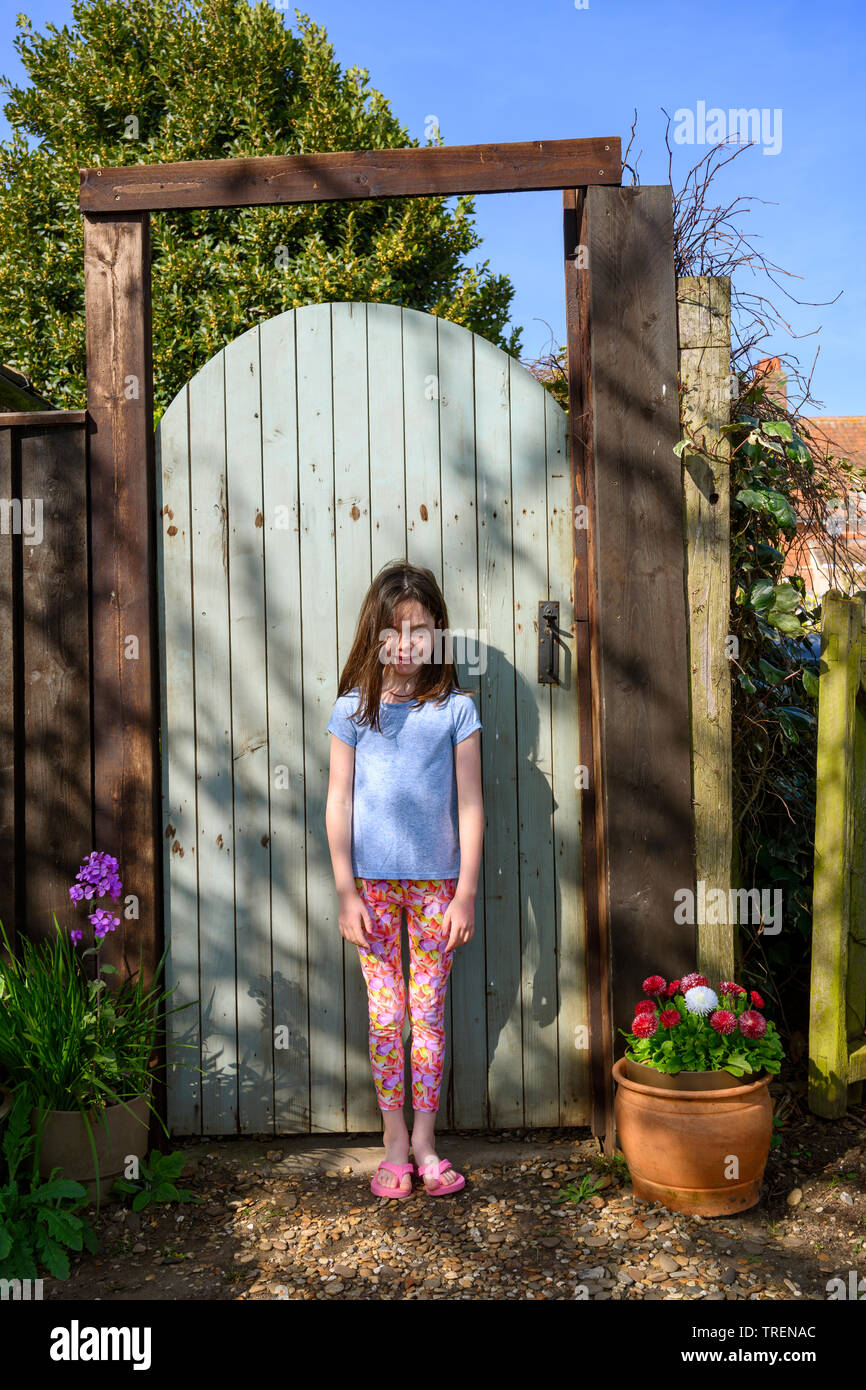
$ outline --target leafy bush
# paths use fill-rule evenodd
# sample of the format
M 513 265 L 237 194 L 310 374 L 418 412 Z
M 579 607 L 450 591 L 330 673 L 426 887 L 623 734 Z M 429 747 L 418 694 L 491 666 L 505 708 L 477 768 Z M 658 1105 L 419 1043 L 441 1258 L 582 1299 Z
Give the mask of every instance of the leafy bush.
M 77 1214 L 80 1208 L 88 1204 L 87 1190 L 81 1183 L 54 1176 L 60 1169 L 54 1169 L 47 1182 L 39 1179 L 34 1150 L 36 1139 L 29 1126 L 30 1103 L 26 1095 L 16 1095 L 3 1135 L 0 1169 L 0 1279 L 38 1279 L 44 1271 L 59 1280 L 69 1277 L 68 1249 L 79 1253 L 85 1246 L 92 1254 L 98 1249 L 96 1233 L 86 1218 Z M 18 1177 L 28 1159 L 32 1159 L 32 1173 L 27 1177 Z
M 340 67 L 323 26 L 298 13 L 296 29 L 274 4 L 241 0 L 79 0 L 61 29 L 49 24 L 40 32 L 25 14 L 17 14 L 13 42 L 24 80 L 0 79 L 10 138 L 0 142 L 0 327 L 5 361 L 23 371 L 57 408 L 82 408 L 86 402 L 83 255 L 84 223 L 79 206 L 80 168 L 420 146 L 361 67 Z M 411 307 L 463 325 L 517 354 L 521 334 L 508 326 L 514 285 L 485 262 L 463 263 L 482 242 L 474 227 L 475 198 L 462 195 L 442 197 L 401 197 L 249 207 L 173 209 L 152 213 L 154 424 L 179 390 L 212 355 L 257 323 L 300 305 L 333 301 L 374 301 Z M 429 120 L 424 145 L 442 144 L 438 127 Z

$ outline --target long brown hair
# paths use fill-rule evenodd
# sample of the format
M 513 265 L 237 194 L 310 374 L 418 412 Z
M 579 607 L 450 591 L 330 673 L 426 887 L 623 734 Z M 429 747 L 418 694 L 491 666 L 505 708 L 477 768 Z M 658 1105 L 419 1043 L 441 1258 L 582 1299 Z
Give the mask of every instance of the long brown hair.
M 358 724 L 370 723 L 371 727 L 380 732 L 379 711 L 385 666 L 380 659 L 384 631 L 397 628 L 395 613 L 399 603 L 416 600 L 431 614 L 435 629 L 448 630 L 449 624 L 446 603 L 432 570 L 414 565 L 403 559 L 386 565 L 373 580 L 362 603 L 351 650 L 340 677 L 338 697 L 359 688 L 360 698 L 354 718 Z M 439 661 L 435 645 L 428 662 L 422 663 L 413 702 L 422 703 L 435 699 L 441 703 L 454 689 L 461 690 L 453 662 L 448 660 L 449 644 L 442 642 Z

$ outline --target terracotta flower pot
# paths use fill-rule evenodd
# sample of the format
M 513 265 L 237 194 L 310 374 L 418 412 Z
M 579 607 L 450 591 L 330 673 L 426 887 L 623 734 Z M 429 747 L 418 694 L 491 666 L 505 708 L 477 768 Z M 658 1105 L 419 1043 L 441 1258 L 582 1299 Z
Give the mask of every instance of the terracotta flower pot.
M 115 1178 L 121 1176 L 129 1156 L 144 1158 L 147 1152 L 150 1112 L 145 1095 L 126 1101 L 127 1108 L 119 1104 L 107 1106 L 104 1113 L 108 1131 L 94 1114 L 90 1120 L 98 1164 L 101 1202 L 108 1197 Z M 86 1187 L 91 1200 L 95 1200 L 97 1186 L 92 1152 L 85 1125 L 80 1112 L 51 1110 L 45 1113 L 39 1158 L 39 1174 L 47 1180 L 53 1168 L 60 1168 L 62 1177 L 79 1181 Z M 38 1112 L 35 1107 L 31 1112 L 31 1128 L 36 1131 Z
M 658 1201 L 671 1210 L 706 1216 L 725 1215 L 749 1209 L 758 1202 L 771 1139 L 773 1106 L 768 1087 L 772 1076 L 768 1073 L 750 1083 L 699 1090 L 645 1084 L 628 1078 L 624 1056 L 612 1066 L 616 1084 L 615 1121 L 620 1143 L 631 1175 L 635 1197 L 648 1202 Z
M 713 1090 L 740 1087 L 744 1081 L 724 1069 L 704 1071 L 684 1071 L 674 1074 L 667 1074 L 645 1064 L 637 1062 L 626 1056 L 626 1078 L 654 1088 L 681 1090 Z M 756 1080 L 753 1075 L 750 1080 Z

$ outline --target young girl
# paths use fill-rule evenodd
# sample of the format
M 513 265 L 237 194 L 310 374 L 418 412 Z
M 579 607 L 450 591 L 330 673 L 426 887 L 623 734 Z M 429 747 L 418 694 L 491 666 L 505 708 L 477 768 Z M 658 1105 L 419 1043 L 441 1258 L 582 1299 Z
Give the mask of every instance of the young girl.
M 403 1114 L 404 1059 L 402 1037 L 405 1009 L 400 937 L 401 907 L 406 909 L 410 951 L 409 1008 L 412 1031 L 411 1061 L 413 1121 L 411 1144 L 418 1173 L 431 1195 L 446 1195 L 463 1189 L 466 1179 L 435 1153 L 434 1134 L 445 1052 L 444 1005 L 454 948 L 471 940 L 483 834 L 479 718 L 471 696 L 460 689 L 449 654 L 447 606 L 432 572 L 403 561 L 384 568 L 371 585 L 361 607 L 352 649 L 340 679 L 338 696 L 327 729 L 332 733 L 326 826 L 339 904 L 341 936 L 357 945 L 368 993 L 370 1062 L 383 1122 L 385 1157 L 370 1187 L 377 1196 L 403 1198 L 411 1195 L 413 1166 L 408 1160 L 410 1138 Z

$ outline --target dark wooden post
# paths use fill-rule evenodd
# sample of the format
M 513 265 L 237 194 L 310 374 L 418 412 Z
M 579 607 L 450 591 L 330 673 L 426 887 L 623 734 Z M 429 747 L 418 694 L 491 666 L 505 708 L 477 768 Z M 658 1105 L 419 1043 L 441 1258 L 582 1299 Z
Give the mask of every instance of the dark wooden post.
M 676 300 L 670 188 L 592 187 L 564 192 L 570 415 L 575 505 L 586 507 L 575 528 L 575 598 L 578 638 L 581 761 L 589 768 L 590 784 L 584 795 L 582 825 L 590 1010 L 593 1128 L 609 1153 L 614 1146 L 612 1061 L 625 1050 L 619 1027 L 628 1029 L 643 978 L 656 971 L 672 979 L 695 965 L 695 927 L 674 922 L 677 889 L 695 889 L 681 463 L 672 450 L 679 437 Z
M 11 946 L 15 951 L 18 933 L 23 930 L 22 896 L 23 892 L 23 833 L 21 827 L 20 747 L 21 735 L 19 710 L 22 702 L 16 688 L 20 670 L 20 543 L 14 534 L 10 523 L 0 525 L 0 641 L 4 658 L 0 664 L 0 918 Z M 9 502 L 20 495 L 20 462 L 15 431 L 0 426 L 0 499 Z M 5 954 L 5 947 L 0 936 L 0 953 Z
M 137 971 L 141 950 L 143 981 L 149 985 L 164 942 L 161 874 L 158 653 L 156 643 L 156 543 L 149 212 L 115 214 L 84 214 L 86 337 L 92 524 L 92 597 L 95 847 L 117 856 L 125 898 L 135 895 L 139 919 L 121 917 L 121 925 L 102 950 L 124 977 Z

